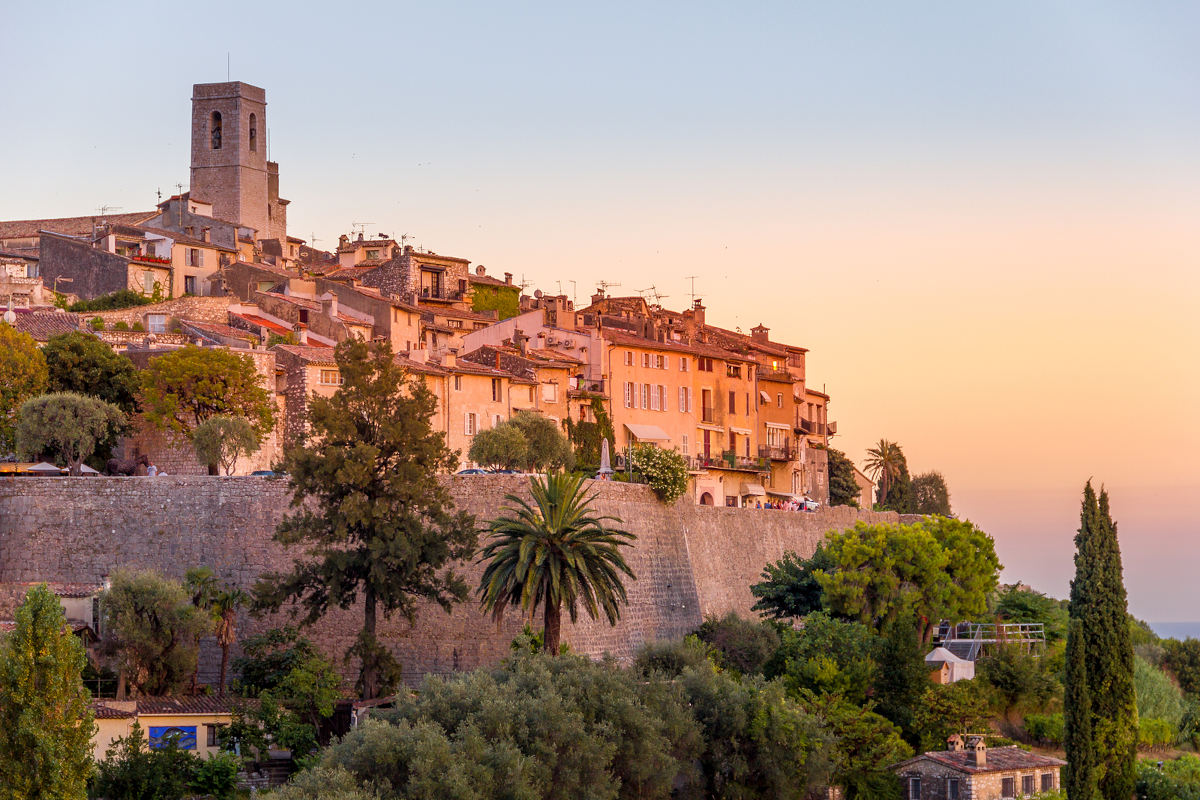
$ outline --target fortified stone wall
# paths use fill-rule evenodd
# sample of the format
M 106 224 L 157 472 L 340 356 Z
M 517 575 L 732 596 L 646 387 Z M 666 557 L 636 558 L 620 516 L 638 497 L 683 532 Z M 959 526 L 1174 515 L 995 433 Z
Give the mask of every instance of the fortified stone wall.
M 180 579 L 190 566 L 210 565 L 221 578 L 249 589 L 261 573 L 286 569 L 301 552 L 287 550 L 271 539 L 276 524 L 289 508 L 286 482 L 274 478 L 174 476 L 154 478 L 43 478 L 0 481 L 0 582 L 44 580 L 67 583 L 98 583 L 120 568 L 153 568 Z M 668 507 L 656 501 L 647 486 L 593 482 L 598 510 L 622 518 L 624 527 L 639 537 L 626 556 L 638 579 L 628 585 L 629 603 L 616 627 L 581 616 L 575 625 L 564 618 L 564 638 L 576 652 L 628 659 L 646 642 L 678 637 L 696 628 L 706 614 L 749 613 L 753 600 L 748 587 L 759 579 L 763 566 L 791 550 L 807 557 L 828 530 L 850 527 L 856 522 L 898 521 L 898 515 L 838 508 L 809 513 L 702 507 L 683 501 Z M 445 673 L 499 662 L 525 620 L 511 612 L 499 624 L 482 614 L 472 599 L 448 615 L 437 606 L 422 606 L 414 626 L 399 617 L 380 624 L 379 635 L 395 649 L 410 682 L 427 673 Z M 520 476 L 454 476 L 446 478 L 457 504 L 483 522 L 498 513 L 506 493 L 526 494 L 527 482 Z M 361 624 L 361 606 L 332 612 L 309 633 L 339 664 Z M 273 619 L 240 619 L 241 637 L 286 622 L 284 613 Z M 473 590 L 482 568 L 476 563 L 457 567 Z M 201 677 L 212 680 L 214 656 L 209 647 Z

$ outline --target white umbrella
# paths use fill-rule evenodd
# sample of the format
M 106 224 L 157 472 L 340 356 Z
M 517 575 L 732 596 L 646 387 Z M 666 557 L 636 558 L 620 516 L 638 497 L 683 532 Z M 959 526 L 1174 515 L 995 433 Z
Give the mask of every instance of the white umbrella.
M 610 459 L 609 444 L 607 438 L 603 438 L 602 442 L 600 460 L 600 466 L 598 474 L 602 479 L 607 480 L 609 475 L 614 474 L 610 464 Z
M 27 472 L 50 475 L 48 474 L 62 475 L 62 469 L 52 464 L 45 462 L 40 462 L 27 468 Z

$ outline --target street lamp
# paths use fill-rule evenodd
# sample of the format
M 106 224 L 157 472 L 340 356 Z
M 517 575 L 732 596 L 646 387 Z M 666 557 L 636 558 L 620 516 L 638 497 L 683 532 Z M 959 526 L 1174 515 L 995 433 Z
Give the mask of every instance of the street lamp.
M 53 283 L 53 290 L 56 294 L 58 293 L 57 286 L 60 280 L 61 281 L 69 283 L 73 282 L 73 278 L 59 275 L 55 277 Z

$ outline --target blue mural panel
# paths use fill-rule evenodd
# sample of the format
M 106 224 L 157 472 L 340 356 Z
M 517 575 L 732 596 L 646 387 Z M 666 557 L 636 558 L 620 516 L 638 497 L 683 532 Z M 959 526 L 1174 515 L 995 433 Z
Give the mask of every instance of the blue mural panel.
M 149 746 L 156 749 L 165 747 L 171 739 L 175 740 L 178 749 L 193 751 L 197 749 L 197 728 L 193 726 L 179 726 L 157 727 L 151 726 L 149 730 Z

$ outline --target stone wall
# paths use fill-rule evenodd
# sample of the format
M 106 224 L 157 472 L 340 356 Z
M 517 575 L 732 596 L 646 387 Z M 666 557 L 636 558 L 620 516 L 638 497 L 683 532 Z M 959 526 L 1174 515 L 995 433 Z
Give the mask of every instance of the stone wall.
M 235 299 L 231 297 L 185 296 L 157 303 L 110 311 L 88 312 L 88 318 L 99 317 L 104 320 L 107 328 L 120 321 L 132 326 L 135 322 L 146 326 L 146 317 L 150 314 L 162 314 L 168 316 L 168 328 L 173 327 L 176 322 L 181 319 L 217 324 L 228 324 L 228 308 Z
M 98 583 L 119 568 L 150 567 L 180 578 L 189 567 L 208 564 L 221 577 L 249 589 L 263 572 L 286 569 L 298 552 L 286 550 L 272 539 L 274 528 L 289 506 L 286 482 L 277 479 L 174 476 L 154 478 L 47 478 L 0 481 L 0 582 L 47 580 L 68 583 Z M 697 627 L 706 614 L 749 613 L 753 600 L 748 587 L 759 579 L 763 566 L 792 550 L 806 557 L 828 530 L 849 527 L 858 521 L 897 521 L 897 515 L 838 508 L 809 513 L 699 507 L 684 501 L 668 507 L 656 501 L 647 486 L 595 482 L 598 510 L 618 516 L 639 539 L 626 556 L 638 579 L 628 585 L 629 603 L 616 627 L 581 616 L 575 625 L 564 619 L 564 639 L 578 652 L 629 659 L 646 642 L 679 637 Z M 470 600 L 448 615 L 436 606 L 423 606 L 414 626 L 398 618 L 380 624 L 380 636 L 393 646 L 404 667 L 406 679 L 493 664 L 503 657 L 524 621 L 514 612 L 497 625 Z M 446 478 L 457 505 L 483 521 L 498 513 L 506 493 L 526 493 L 526 479 L 518 476 L 454 476 Z M 349 647 L 361 623 L 360 608 L 334 611 L 310 632 L 326 652 L 339 656 Z M 283 615 L 269 620 L 241 619 L 241 636 L 282 623 Z M 482 568 L 476 563 L 458 567 L 474 589 Z M 214 655 L 209 647 L 202 676 L 210 679 Z

